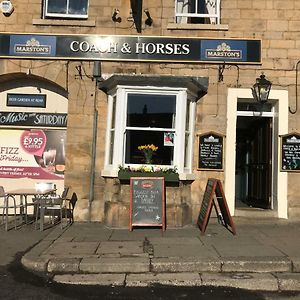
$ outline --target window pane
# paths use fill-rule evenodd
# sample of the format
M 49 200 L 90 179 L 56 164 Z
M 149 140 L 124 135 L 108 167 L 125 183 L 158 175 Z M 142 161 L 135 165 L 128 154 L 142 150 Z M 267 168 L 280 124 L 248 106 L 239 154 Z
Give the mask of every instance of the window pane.
M 143 153 L 139 149 L 138 151 L 138 146 L 142 145 L 153 144 L 159 148 L 155 151 L 153 155 L 152 164 L 161 165 L 173 165 L 173 156 L 174 146 L 164 146 L 164 131 L 147 131 L 131 130 L 127 130 L 126 135 L 126 146 L 125 163 L 130 164 L 128 163 L 137 164 L 145 164 L 145 157 Z
M 189 135 L 190 137 L 189 133 L 186 133 L 185 136 L 185 146 L 184 161 L 184 166 L 185 168 L 189 167 L 189 147 L 190 149 L 189 144 Z
M 114 141 L 115 133 L 113 129 L 110 133 L 110 141 L 109 156 L 109 164 L 112 164 L 113 162 L 113 155 L 114 145 Z
M 190 102 L 191 101 L 187 100 L 186 111 L 186 125 L 185 130 L 188 131 L 190 130 Z
M 116 112 L 116 97 L 113 97 L 112 108 L 112 115 L 111 128 L 115 128 L 115 124 Z
M 137 94 L 128 94 L 127 113 L 127 127 L 140 127 L 171 128 L 175 127 L 176 98 L 176 96 L 170 95 L 159 95 Z
M 87 0 L 69 0 L 69 9 L 68 13 L 70 14 L 79 15 L 85 15 L 87 14 L 88 2 Z
M 48 4 L 47 11 L 49 13 L 67 13 L 67 0 L 48 0 Z

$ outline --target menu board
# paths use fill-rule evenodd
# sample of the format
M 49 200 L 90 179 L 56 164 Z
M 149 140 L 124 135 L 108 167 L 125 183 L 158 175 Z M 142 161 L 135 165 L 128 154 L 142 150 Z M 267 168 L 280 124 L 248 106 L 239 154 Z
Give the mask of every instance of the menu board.
M 292 134 L 288 134 L 281 137 L 281 171 L 294 172 L 300 172 L 300 135 L 297 133 L 290 133 Z
M 207 170 L 223 170 L 223 136 L 213 132 L 209 132 L 201 135 L 199 135 L 199 150 L 198 169 Z
M 200 229 L 203 234 L 207 226 L 211 212 L 213 203 L 213 191 L 215 188 L 215 181 L 211 179 L 209 179 L 207 183 L 205 192 L 203 196 L 202 202 L 200 210 L 198 217 L 197 223 L 200 228 Z
M 164 231 L 165 227 L 165 204 L 164 177 L 130 177 L 130 197 L 131 195 L 130 204 L 130 230 L 132 230 L 133 226 L 161 226 Z
M 201 206 L 197 221 L 197 223 L 203 235 L 208 224 L 209 218 L 211 214 L 212 206 L 214 208 L 218 217 L 219 223 L 227 229 L 233 234 L 236 235 L 236 229 L 229 211 L 227 203 L 223 189 L 221 181 L 217 179 L 213 178 L 209 178 L 206 187 Z

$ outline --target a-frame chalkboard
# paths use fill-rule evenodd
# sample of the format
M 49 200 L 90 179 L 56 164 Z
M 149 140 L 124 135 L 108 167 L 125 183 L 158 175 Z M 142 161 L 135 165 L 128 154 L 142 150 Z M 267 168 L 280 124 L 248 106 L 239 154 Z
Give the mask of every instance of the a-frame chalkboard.
M 218 217 L 219 223 L 225 227 L 235 235 L 236 233 L 236 229 L 229 211 L 222 185 L 221 181 L 217 179 L 213 178 L 209 178 L 207 183 L 206 188 L 204 195 L 197 222 L 197 223 L 203 235 L 205 231 L 211 214 L 212 207 L 214 206 Z
M 130 228 L 131 232 L 134 226 L 161 226 L 163 231 L 165 228 L 165 194 L 164 177 L 130 177 Z

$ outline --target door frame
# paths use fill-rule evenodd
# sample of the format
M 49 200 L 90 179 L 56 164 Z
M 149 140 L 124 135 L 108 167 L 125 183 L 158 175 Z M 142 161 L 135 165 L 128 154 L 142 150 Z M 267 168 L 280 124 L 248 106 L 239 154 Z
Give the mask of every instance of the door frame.
M 273 132 L 274 142 L 274 162 L 272 178 L 273 178 L 272 186 L 273 206 L 274 210 L 278 218 L 288 218 L 287 191 L 287 172 L 280 172 L 280 136 L 288 133 L 288 91 L 282 90 L 274 90 L 272 89 L 270 93 L 269 100 L 273 105 L 275 111 Z M 246 99 L 254 102 L 251 89 L 247 89 L 229 88 L 227 98 L 227 118 L 226 141 L 225 164 L 225 191 L 229 209 L 231 214 L 235 215 L 235 160 L 232 154 L 235 153 L 236 137 L 237 105 L 238 99 Z

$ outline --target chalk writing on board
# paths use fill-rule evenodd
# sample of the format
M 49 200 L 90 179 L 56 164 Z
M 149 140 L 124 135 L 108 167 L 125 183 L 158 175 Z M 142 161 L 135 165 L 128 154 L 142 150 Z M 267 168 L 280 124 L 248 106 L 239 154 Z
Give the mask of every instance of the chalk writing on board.
M 296 133 L 292 133 L 284 136 L 282 136 L 281 151 L 281 170 L 284 171 L 294 171 L 299 172 L 300 170 L 300 135 Z
M 212 132 L 205 134 L 199 136 L 199 151 L 198 168 L 201 169 L 205 169 L 222 170 L 223 168 L 223 136 Z
M 131 188 L 130 215 L 130 227 L 132 230 L 132 226 L 160 226 L 165 227 L 164 218 L 165 214 L 164 195 L 164 177 L 132 177 L 130 186 Z

